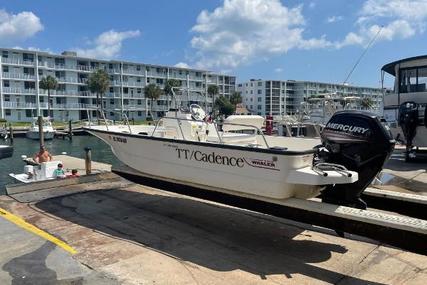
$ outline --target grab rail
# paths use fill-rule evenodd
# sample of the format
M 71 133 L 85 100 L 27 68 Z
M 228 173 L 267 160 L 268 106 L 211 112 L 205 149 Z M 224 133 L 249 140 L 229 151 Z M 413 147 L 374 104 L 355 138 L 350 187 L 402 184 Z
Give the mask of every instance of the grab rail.
M 203 123 L 208 127 L 209 123 L 202 120 L 185 119 L 181 118 L 173 117 L 161 117 L 157 122 L 151 134 L 154 138 L 154 135 L 160 123 L 164 119 L 169 119 L 176 120 L 180 129 L 181 135 L 183 140 L 186 140 L 184 133 L 181 126 L 181 121 L 186 121 Z M 260 134 L 263 139 L 266 148 L 270 148 L 268 143 L 264 135 L 261 130 L 257 127 L 252 125 L 243 124 L 235 123 L 223 122 L 222 125 L 226 125 L 241 126 L 250 128 L 254 129 L 255 132 L 256 130 L 256 134 Z M 215 123 L 212 123 L 214 127 L 220 143 L 224 143 L 223 138 L 220 134 L 218 130 L 218 124 L 214 122 Z
M 111 110 L 109 111 L 113 113 L 117 113 L 121 114 L 122 118 L 126 119 L 124 120 L 125 124 L 128 128 L 129 129 L 129 133 L 132 134 L 132 130 L 130 126 L 128 118 L 126 114 L 118 111 L 111 111 Z M 102 118 L 106 126 L 107 131 L 109 130 L 108 125 L 107 118 L 106 120 L 105 113 L 98 110 L 98 112 L 100 112 L 102 116 Z

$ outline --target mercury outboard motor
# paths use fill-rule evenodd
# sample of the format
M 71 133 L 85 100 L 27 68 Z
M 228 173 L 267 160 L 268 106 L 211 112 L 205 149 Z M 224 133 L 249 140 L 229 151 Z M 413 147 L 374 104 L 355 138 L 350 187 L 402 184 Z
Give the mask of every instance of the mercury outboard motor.
M 365 112 L 348 110 L 335 113 L 326 125 L 321 134 L 322 144 L 323 148 L 320 148 L 315 163 L 321 163 L 321 165 L 335 164 L 344 166 L 349 170 L 357 172 L 359 176 L 357 181 L 351 184 L 343 184 L 329 185 L 322 193 L 321 197 L 324 202 L 364 209 L 366 209 L 366 203 L 360 197 L 361 193 L 368 187 L 375 177 L 381 170 L 385 162 L 391 154 L 394 148 L 395 143 L 390 134 L 384 127 L 377 116 L 373 114 Z
M 414 102 L 403 102 L 399 107 L 399 124 L 402 129 L 406 142 L 406 152 L 407 156 L 413 145 L 413 140 L 416 135 L 416 131 L 418 123 L 418 105 Z

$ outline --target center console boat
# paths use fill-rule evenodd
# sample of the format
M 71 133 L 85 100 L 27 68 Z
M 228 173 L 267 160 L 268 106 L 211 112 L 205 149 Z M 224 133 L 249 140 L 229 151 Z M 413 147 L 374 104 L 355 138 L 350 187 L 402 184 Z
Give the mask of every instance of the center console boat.
M 248 124 L 223 122 L 222 127 L 210 121 L 201 107 L 193 104 L 187 111 L 177 109 L 169 112 L 153 126 L 108 125 L 88 126 L 86 130 L 109 144 L 118 159 L 144 176 L 175 183 L 192 186 L 202 189 L 255 199 L 266 198 L 281 201 L 291 198 L 309 199 L 321 194 L 325 202 L 365 209 L 366 205 L 360 198 L 361 194 L 379 172 L 394 148 L 394 142 L 376 115 L 354 111 L 344 111 L 335 113 L 326 125 L 322 133 L 320 144 L 318 139 L 309 140 L 304 138 L 271 136 L 264 135 L 258 127 Z

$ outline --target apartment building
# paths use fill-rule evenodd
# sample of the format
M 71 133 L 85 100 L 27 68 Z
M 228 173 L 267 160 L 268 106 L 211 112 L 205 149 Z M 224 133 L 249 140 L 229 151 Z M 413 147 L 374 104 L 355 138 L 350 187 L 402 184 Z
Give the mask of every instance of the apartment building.
M 301 107 L 301 103 L 305 101 L 310 97 L 322 94 L 333 94 L 344 97 L 356 96 L 361 98 L 370 97 L 378 108 L 382 110 L 382 102 L 383 90 L 380 88 L 362 87 L 337 84 L 307 81 L 285 80 L 273 80 L 251 79 L 250 81 L 238 84 L 237 91 L 242 95 L 243 103 L 248 110 L 254 114 L 263 115 L 291 115 L 296 113 Z
M 184 105 L 195 103 L 205 106 L 208 110 L 212 108 L 212 99 L 207 93 L 208 85 L 218 85 L 220 95 L 228 96 L 235 91 L 236 77 L 212 73 L 208 71 L 114 60 L 102 60 L 80 57 L 74 52 L 65 52 L 58 54 L 28 50 L 0 48 L 0 118 L 12 121 L 31 121 L 33 117 L 39 115 L 48 116 L 47 92 L 39 87 L 39 81 L 44 77 L 50 75 L 58 80 L 58 90 L 51 90 L 51 116 L 56 120 L 64 121 L 71 120 L 81 120 L 96 116 L 96 95 L 88 90 L 87 81 L 91 73 L 99 68 L 104 70 L 110 75 L 110 87 L 103 100 L 107 118 L 112 119 L 119 119 L 123 111 L 129 118 L 137 120 L 148 118 L 152 106 L 154 117 L 162 116 L 169 108 L 173 104 L 168 96 L 163 95 L 150 107 L 150 100 L 144 97 L 144 87 L 153 82 L 163 89 L 167 79 L 175 79 L 181 82 L 182 90 L 178 99 Z

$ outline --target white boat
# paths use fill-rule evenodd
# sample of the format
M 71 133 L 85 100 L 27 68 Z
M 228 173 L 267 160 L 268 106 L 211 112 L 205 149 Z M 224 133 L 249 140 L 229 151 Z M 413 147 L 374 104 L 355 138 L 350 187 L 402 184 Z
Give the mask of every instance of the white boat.
M 419 148 L 427 148 L 427 55 L 415 57 L 407 58 L 386 64 L 382 68 L 382 82 L 384 82 L 384 73 L 394 76 L 394 88 L 393 92 L 384 94 L 384 117 L 389 126 L 392 133 L 395 138 L 404 142 L 407 148 L 407 158 L 415 157 Z
M 303 118 L 299 118 L 295 116 L 286 115 L 286 116 L 275 117 L 274 120 L 279 136 L 292 137 L 309 138 L 314 139 L 318 139 L 320 144 L 321 132 L 324 126 L 322 123 L 311 122 L 308 117 L 305 121 Z
M 0 159 L 11 157 L 13 154 L 13 146 L 5 145 L 0 145 Z
M 237 124 L 232 124 L 228 131 L 224 122 L 223 130 L 219 130 L 216 124 L 204 121 L 205 113 L 198 105 L 192 105 L 189 112 L 171 111 L 154 126 L 107 125 L 93 126 L 84 129 L 108 143 L 118 159 L 144 176 L 219 192 L 257 199 L 263 197 L 279 200 L 295 197 L 305 199 L 314 197 L 323 191 L 325 201 L 362 208 L 367 206 L 360 198 L 360 194 L 374 178 L 391 152 L 394 144 L 376 117 L 356 112 L 336 113 L 322 133 L 323 148 L 318 148 L 319 140 L 292 137 L 264 136 L 258 127 L 251 127 L 253 131 L 249 133 L 247 123 L 239 127 L 246 132 L 239 132 Z
M 52 125 L 49 118 L 43 118 L 43 130 L 44 140 L 49 140 L 53 139 L 55 134 L 55 130 Z M 26 133 L 26 137 L 30 139 L 38 140 L 40 136 L 39 133 L 38 119 L 34 118 L 30 128 L 29 129 Z
M 25 164 L 23 173 L 10 173 L 9 176 L 15 179 L 20 182 L 26 183 L 30 183 L 34 182 L 51 180 L 56 179 L 53 172 L 58 168 L 58 164 L 62 164 L 62 161 L 52 161 L 48 162 L 44 162 L 37 165 Z M 24 161 L 26 161 L 26 156 L 23 156 Z

